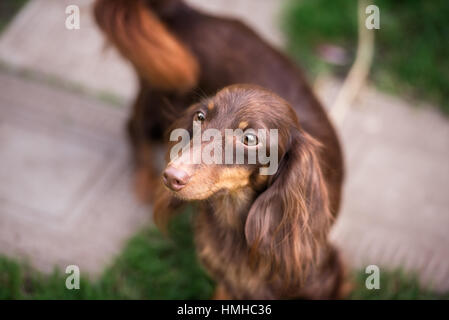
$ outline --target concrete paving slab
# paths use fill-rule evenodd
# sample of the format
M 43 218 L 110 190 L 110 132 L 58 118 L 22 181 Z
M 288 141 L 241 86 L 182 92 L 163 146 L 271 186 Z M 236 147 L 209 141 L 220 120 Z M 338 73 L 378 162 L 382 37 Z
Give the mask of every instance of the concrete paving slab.
M 8 65 L 41 73 L 77 84 L 94 91 L 105 92 L 110 92 L 126 99 L 132 99 L 137 83 L 131 68 L 126 61 L 119 58 L 119 54 L 114 50 L 105 48 L 105 42 L 94 22 L 91 14 L 92 0 L 32 0 L 26 4 L 2 35 L 0 42 L 0 60 Z M 68 5 L 78 5 L 80 9 L 81 30 L 68 30 L 65 26 L 66 15 L 65 10 Z
M 258 34 L 273 45 L 280 48 L 284 47 L 286 43 L 286 40 L 284 35 L 279 28 L 280 22 L 280 16 L 286 2 L 282 0 L 265 0 L 261 1 L 255 0 L 247 0 L 243 1 L 239 0 L 187 0 L 186 2 L 202 11 L 222 16 L 226 16 L 239 19 L 258 32 Z
M 3 34 L 0 40 L 0 61 L 9 65 L 38 72 L 74 83 L 92 91 L 111 93 L 120 97 L 129 102 L 134 98 L 137 84 L 136 78 L 128 62 L 122 59 L 114 48 L 107 46 L 100 31 L 95 24 L 91 13 L 94 0 L 31 0 L 21 11 Z M 260 32 L 267 39 L 280 47 L 284 41 L 281 33 L 275 26 L 277 22 L 276 14 L 280 11 L 282 1 L 274 0 L 255 1 L 221 0 L 188 0 L 189 3 L 198 8 L 211 13 L 242 17 L 246 23 Z M 65 26 L 66 15 L 65 10 L 68 5 L 79 5 L 81 21 L 79 30 L 68 30 Z
M 332 238 L 342 250 L 353 267 L 362 268 L 372 264 L 392 269 L 401 267 L 420 276 L 422 283 L 439 291 L 449 290 L 449 135 L 449 120 L 434 107 L 422 105 L 418 106 L 379 92 L 372 88 L 367 88 L 362 91 L 356 104 L 350 111 L 341 126 L 340 131 L 346 157 L 347 174 L 342 212 L 333 231 Z M 330 78 L 318 91 L 325 104 L 330 106 L 341 84 Z
M 8 75 L 0 73 L 0 156 L 2 163 L 0 171 L 0 250 L 2 254 L 28 259 L 32 265 L 45 272 L 52 271 L 54 266 L 65 267 L 70 264 L 78 265 L 84 273 L 99 274 L 103 269 L 123 247 L 123 243 L 145 223 L 150 221 L 150 211 L 136 203 L 132 189 L 132 172 L 129 159 L 128 148 L 123 129 L 128 109 L 113 107 L 99 102 Z

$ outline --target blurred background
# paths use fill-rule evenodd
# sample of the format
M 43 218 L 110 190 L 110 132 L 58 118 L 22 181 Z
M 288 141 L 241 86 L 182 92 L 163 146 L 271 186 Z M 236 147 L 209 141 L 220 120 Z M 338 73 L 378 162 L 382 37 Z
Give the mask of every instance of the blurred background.
M 171 239 L 164 238 L 151 224 L 151 209 L 138 204 L 132 192 L 132 173 L 124 126 L 137 85 L 132 69 L 106 42 L 91 18 L 92 0 L 2 0 L 0 7 L 0 299 L 37 298 L 62 299 L 206 299 L 212 295 L 213 284 L 196 262 L 189 223 L 192 212 L 188 211 L 173 223 Z M 369 78 L 352 105 L 336 124 L 344 147 L 347 173 L 342 210 L 331 235 L 332 240 L 341 250 L 356 280 L 351 298 L 392 299 L 449 298 L 449 107 L 449 5 L 448 1 L 379 0 L 374 2 L 380 9 L 380 29 L 375 31 L 375 50 Z M 262 37 L 297 61 L 306 74 L 326 108 L 331 108 L 356 56 L 358 42 L 357 0 L 187 0 L 192 6 L 211 13 L 239 18 L 256 30 Z M 69 265 L 79 265 L 82 278 L 80 290 L 66 290 L 64 269 Z M 67 5 L 79 5 L 81 21 L 80 30 L 67 30 L 65 25 Z M 365 287 L 366 267 L 374 264 L 380 267 L 380 290 L 369 290 Z

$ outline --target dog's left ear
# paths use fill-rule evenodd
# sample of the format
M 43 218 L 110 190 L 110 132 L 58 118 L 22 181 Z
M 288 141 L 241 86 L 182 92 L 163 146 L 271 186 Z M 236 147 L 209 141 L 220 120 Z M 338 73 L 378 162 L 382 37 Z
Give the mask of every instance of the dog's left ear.
M 249 212 L 245 227 L 245 235 L 254 261 L 271 261 L 270 269 L 294 286 L 302 282 L 301 276 L 307 273 L 306 269 L 318 259 L 317 247 L 326 239 L 332 217 L 328 205 L 328 195 L 326 185 L 323 179 L 318 156 L 319 143 L 306 133 L 294 127 L 286 151 L 281 160 L 276 174 L 270 179 L 268 188 L 256 199 Z

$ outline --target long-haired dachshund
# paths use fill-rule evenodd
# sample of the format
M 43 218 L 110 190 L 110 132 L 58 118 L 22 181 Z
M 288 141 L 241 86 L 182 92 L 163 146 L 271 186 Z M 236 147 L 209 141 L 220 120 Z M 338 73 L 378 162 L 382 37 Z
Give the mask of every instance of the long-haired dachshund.
M 250 112 L 259 123 L 269 121 L 264 100 L 269 96 L 278 102 L 268 115 L 279 121 L 271 124 L 284 133 L 285 147 L 278 174 L 260 184 L 250 178 L 255 194 L 241 193 L 249 198 L 223 198 L 223 208 L 235 201 L 247 203 L 247 212 L 231 211 L 236 216 L 245 221 L 245 232 L 241 230 L 239 239 L 227 228 L 220 229 L 222 225 L 209 221 L 214 215 L 202 213 L 201 223 L 210 223 L 215 229 L 210 229 L 210 237 L 203 235 L 198 239 L 211 239 L 216 231 L 217 239 L 198 249 L 202 256 L 212 256 L 216 253 L 217 260 L 204 259 L 215 278 L 229 279 L 223 282 L 231 297 L 333 297 L 338 287 L 336 278 L 324 276 L 324 266 L 317 269 L 311 265 L 332 266 L 335 277 L 339 274 L 337 254 L 324 241 L 330 222 L 327 209 L 334 218 L 339 211 L 343 173 L 343 159 L 338 138 L 323 108 L 314 95 L 297 66 L 277 50 L 271 47 L 250 29 L 239 21 L 205 14 L 190 7 L 180 0 L 97 0 L 95 7 L 96 21 L 107 37 L 133 65 L 140 80 L 140 88 L 128 126 L 137 164 L 138 192 L 143 199 L 154 194 L 153 181 L 160 181 L 160 175 L 154 167 L 154 145 L 163 143 L 165 133 L 176 120 L 185 120 L 182 114 L 190 106 L 198 101 L 200 96 L 211 96 L 224 87 L 239 83 L 250 83 L 269 89 L 272 94 L 253 89 L 249 90 L 262 104 L 251 103 L 251 108 L 238 103 L 229 107 Z M 237 183 L 246 183 L 242 176 L 247 169 L 234 168 L 230 171 L 221 171 L 225 178 L 212 189 L 224 189 Z M 258 268 L 258 274 L 248 273 L 250 269 L 238 267 L 250 262 L 243 253 L 245 249 L 251 249 L 252 261 Z M 244 99 L 246 90 L 233 90 L 232 96 Z M 206 186 L 194 184 L 193 178 L 183 192 L 194 186 L 199 188 Z M 297 292 L 306 282 L 311 292 Z M 274 237 L 271 242 L 258 237 L 270 234 Z M 222 256 L 212 245 L 220 241 Z M 216 110 L 226 109 L 217 101 Z M 179 200 L 172 200 L 169 207 L 174 207 Z M 236 169 L 242 174 L 238 178 L 233 175 Z M 236 120 L 235 115 L 229 113 L 228 118 Z M 290 103 L 291 108 L 276 94 Z M 225 99 L 227 95 L 222 92 L 219 96 Z M 222 268 L 217 268 L 216 263 L 222 264 Z M 323 281 L 315 281 L 319 275 Z M 200 227 L 197 232 L 206 232 Z M 222 270 L 227 263 L 228 269 Z M 281 286 L 285 292 L 279 292 Z
M 221 297 L 241 299 L 306 298 L 340 298 L 343 276 L 343 272 L 337 252 L 329 243 L 327 237 L 333 218 L 329 208 L 328 186 L 332 187 L 323 175 L 320 157 L 320 143 L 303 130 L 295 112 L 287 102 L 276 95 L 264 89 L 250 85 L 234 85 L 223 89 L 215 96 L 190 107 L 174 125 L 176 129 L 185 128 L 192 135 L 192 128 L 195 121 L 203 130 L 214 129 L 222 134 L 217 138 L 203 140 L 195 146 L 192 138 L 181 153 L 177 152 L 168 164 L 163 174 L 164 183 L 170 191 L 163 190 L 156 201 L 155 222 L 163 227 L 167 218 L 182 202 L 195 201 L 200 209 L 195 220 L 195 239 L 198 254 L 202 263 L 219 285 Z M 249 151 L 261 152 L 269 144 L 268 154 L 276 150 L 278 167 L 272 174 L 261 173 L 260 169 L 268 164 L 257 161 L 248 162 Z M 206 149 L 220 155 L 217 163 L 193 162 L 193 159 L 200 159 Z M 259 130 L 277 130 L 277 141 L 269 141 L 268 135 Z M 240 164 L 236 164 L 237 147 L 241 147 L 246 157 Z M 230 164 L 224 164 L 225 153 L 233 150 Z M 225 129 L 239 130 L 235 136 L 225 136 Z

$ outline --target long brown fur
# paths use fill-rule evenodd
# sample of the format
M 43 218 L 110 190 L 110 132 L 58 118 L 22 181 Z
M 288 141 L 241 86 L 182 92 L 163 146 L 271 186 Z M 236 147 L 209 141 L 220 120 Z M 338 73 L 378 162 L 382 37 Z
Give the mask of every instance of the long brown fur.
M 157 16 L 148 10 L 143 0 L 132 1 L 126 0 L 101 0 L 96 2 L 94 12 L 97 23 L 107 35 L 110 42 L 114 44 L 126 58 L 132 62 L 139 73 L 152 87 L 164 90 L 186 91 L 195 87 L 197 83 L 199 70 L 196 58 L 176 38 L 161 22 Z
M 250 244 L 251 253 L 256 252 L 256 260 L 264 259 L 267 255 L 273 257 L 273 265 L 276 273 L 285 275 L 284 281 L 286 286 L 299 287 L 304 281 L 304 275 L 309 273 L 309 268 L 314 267 L 319 259 L 319 248 L 322 242 L 326 240 L 332 218 L 329 209 L 327 189 L 323 180 L 317 154 L 318 146 L 316 141 L 305 133 L 301 134 L 293 131 L 287 151 L 282 161 L 277 175 L 269 184 L 267 189 L 254 201 L 248 215 L 245 228 L 246 237 Z M 273 239 L 267 244 L 266 239 Z

